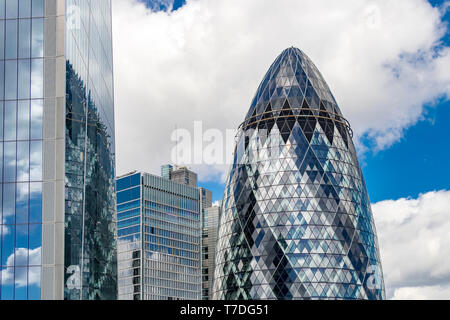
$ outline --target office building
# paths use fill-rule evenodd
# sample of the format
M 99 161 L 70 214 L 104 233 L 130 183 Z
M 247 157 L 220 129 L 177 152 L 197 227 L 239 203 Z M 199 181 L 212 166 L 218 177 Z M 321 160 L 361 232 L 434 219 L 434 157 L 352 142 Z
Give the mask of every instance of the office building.
M 197 174 L 186 167 L 181 167 L 175 166 L 172 171 L 170 175 L 170 180 L 177 183 L 186 185 L 190 186 L 194 188 L 197 188 Z
M 115 231 L 115 156 L 111 0 L 88 1 L 40 0 L 0 0 L 0 146 L 1 194 L 0 232 L 1 262 L 0 295 L 2 300 L 71 299 L 116 299 L 117 285 Z
M 216 206 L 205 208 L 205 219 L 206 223 L 203 225 L 202 242 L 202 300 L 212 300 L 213 284 L 215 264 L 216 244 L 217 240 L 218 224 L 220 213 L 220 207 Z
M 200 201 L 202 220 L 202 228 L 204 228 L 207 226 L 207 222 L 206 217 L 207 219 L 207 214 L 206 209 L 212 207 L 212 193 L 210 190 L 203 188 L 199 188 L 200 197 Z
M 299 49 L 289 48 L 282 52 L 271 66 L 258 89 L 244 122 L 241 126 L 232 165 L 226 185 L 219 228 L 213 298 L 230 300 L 245 299 L 269 299 L 280 300 L 303 299 L 385 299 L 385 291 L 376 231 L 368 194 L 363 175 L 352 140 L 352 132 L 349 124 L 343 116 L 327 84 L 313 62 Z
M 176 183 L 163 178 L 145 173 L 133 172 L 117 179 L 117 207 L 119 300 L 199 300 L 201 296 L 201 229 L 200 198 L 199 189 Z

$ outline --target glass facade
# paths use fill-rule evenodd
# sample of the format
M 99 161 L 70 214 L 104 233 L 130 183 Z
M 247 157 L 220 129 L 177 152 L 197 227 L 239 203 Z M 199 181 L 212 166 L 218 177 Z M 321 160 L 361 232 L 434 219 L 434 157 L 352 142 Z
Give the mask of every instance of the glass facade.
M 1 270 L 0 279 L 0 295 L 3 300 L 66 299 L 115 299 L 117 295 L 115 230 L 115 160 L 111 20 L 111 0 L 73 0 L 61 1 L 39 0 L 0 0 L 0 243 Z
M 42 237 L 42 192 L 43 106 L 44 92 L 43 88 L 44 26 L 44 9 L 43 0 L 0 0 L 0 183 L 0 252 L 1 256 L 0 295 L 2 300 L 33 300 L 41 298 L 41 279 L 42 261 L 41 257 Z
M 376 232 L 367 190 L 352 140 L 352 133 L 323 77 L 310 59 L 300 49 L 290 48 L 282 52 L 272 65 L 260 85 L 241 129 L 224 195 L 218 238 L 214 288 L 214 298 L 230 300 L 245 299 L 385 299 L 385 292 Z
M 65 281 L 65 299 L 117 299 L 117 261 L 115 241 L 116 228 L 115 213 L 116 206 L 115 191 L 115 158 L 114 115 L 111 4 L 111 0 L 66 0 L 66 125 L 65 148 Z M 67 286 L 69 279 L 74 275 L 70 270 L 80 270 L 81 276 L 79 286 Z
M 200 197 L 198 189 L 172 182 L 166 179 L 148 174 L 134 173 L 117 179 L 117 207 L 119 300 L 200 300 L 201 288 L 201 259 L 200 254 L 201 236 Z

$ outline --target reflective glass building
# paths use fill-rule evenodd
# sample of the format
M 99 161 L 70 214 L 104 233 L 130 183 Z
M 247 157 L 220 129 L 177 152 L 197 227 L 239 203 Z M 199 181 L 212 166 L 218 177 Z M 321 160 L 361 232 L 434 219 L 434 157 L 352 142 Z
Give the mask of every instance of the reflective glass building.
M 352 132 L 323 77 L 310 59 L 300 49 L 290 48 L 282 52 L 269 69 L 258 89 L 241 129 L 225 191 L 219 228 L 214 287 L 214 298 L 231 300 L 242 299 L 385 299 L 385 292 L 375 226 L 371 210 L 368 194 L 352 140 Z
M 1 259 L 0 290 L 1 299 L 115 299 L 117 295 L 117 283 L 115 233 L 115 161 L 113 83 L 111 23 L 111 0 L 0 0 L 0 234 Z
M 201 232 L 200 197 L 198 189 L 145 173 L 134 172 L 118 178 L 117 183 L 117 208 L 119 300 L 199 300 L 201 296 Z

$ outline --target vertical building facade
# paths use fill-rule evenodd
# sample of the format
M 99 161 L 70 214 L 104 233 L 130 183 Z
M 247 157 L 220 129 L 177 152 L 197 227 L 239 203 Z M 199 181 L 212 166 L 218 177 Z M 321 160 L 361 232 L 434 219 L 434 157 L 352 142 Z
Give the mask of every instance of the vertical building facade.
M 144 173 L 133 173 L 117 179 L 117 207 L 119 287 L 119 300 L 199 300 L 201 296 L 201 229 L 200 198 L 199 189 L 176 183 L 163 178 Z
M 206 228 L 207 226 L 207 214 L 206 209 L 211 207 L 212 205 L 212 193 L 210 190 L 203 188 L 199 188 L 200 197 L 200 201 L 202 220 L 202 228 Z
M 259 87 L 241 129 L 225 190 L 219 227 L 214 288 L 214 298 L 231 300 L 242 299 L 275 299 L 280 300 L 303 299 L 385 299 L 385 292 L 376 230 L 364 179 L 352 140 L 352 132 L 349 124 L 343 116 L 327 84 L 313 62 L 300 49 L 290 48 L 282 52 L 269 69 Z
M 202 235 L 202 300 L 212 300 L 213 284 L 215 265 L 216 246 L 218 229 L 219 218 L 220 214 L 220 207 L 216 206 L 205 208 L 205 222 L 203 226 Z
M 1 212 L 0 217 L 1 261 L 0 294 L 2 299 L 116 299 L 117 293 L 115 230 L 115 160 L 111 12 L 111 2 L 107 0 L 66 0 L 0 0 L 0 124 Z

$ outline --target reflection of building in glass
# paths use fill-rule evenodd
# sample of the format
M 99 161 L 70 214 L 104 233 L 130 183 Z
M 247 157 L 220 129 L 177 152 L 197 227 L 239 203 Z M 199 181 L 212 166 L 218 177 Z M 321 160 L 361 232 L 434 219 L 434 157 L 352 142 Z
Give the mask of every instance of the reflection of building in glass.
M 117 179 L 117 207 L 119 290 L 119 300 L 199 300 L 201 293 L 201 265 L 200 258 L 201 234 L 200 197 L 198 189 L 189 186 L 176 183 L 163 178 L 144 173 L 134 173 L 128 174 Z
M 215 262 L 216 245 L 217 239 L 218 223 L 220 214 L 220 207 L 214 206 L 205 209 L 203 229 L 202 232 L 202 300 L 212 300 L 212 288 L 214 276 Z
M 0 50 L 0 131 L 1 211 L 0 216 L 1 250 L 0 299 L 116 299 L 117 293 L 115 235 L 115 209 L 114 116 L 111 37 L 111 9 L 109 0 L 81 1 L 8 0 L 0 2 L 0 43 L 4 50 Z
M 352 140 L 351 130 L 321 74 L 310 59 L 300 49 L 290 48 L 282 53 L 271 66 L 258 89 L 241 130 L 225 191 L 219 228 L 214 286 L 214 298 L 219 299 L 383 299 L 385 295 L 380 258 L 375 227 L 365 183 Z

